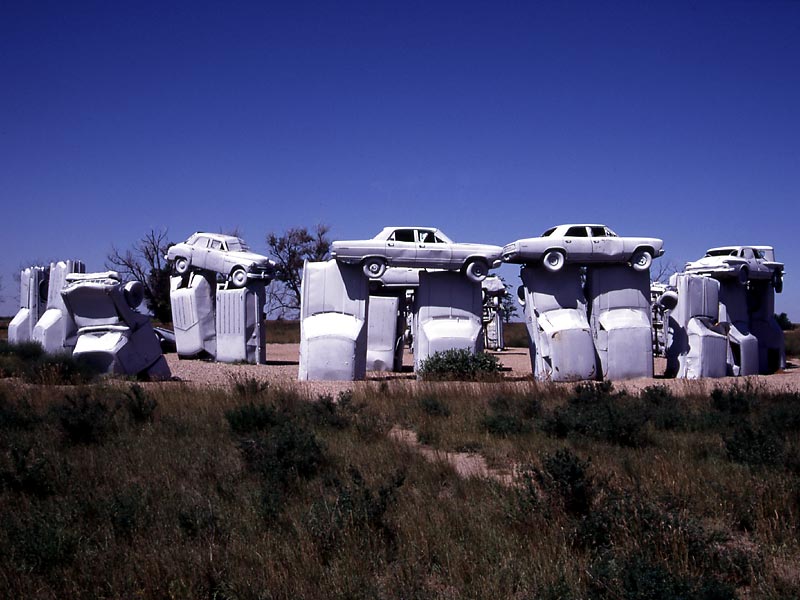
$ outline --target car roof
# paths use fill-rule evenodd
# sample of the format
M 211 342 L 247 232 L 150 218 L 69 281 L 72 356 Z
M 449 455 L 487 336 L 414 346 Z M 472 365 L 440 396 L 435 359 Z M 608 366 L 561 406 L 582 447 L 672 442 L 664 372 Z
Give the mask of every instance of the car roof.
M 563 224 L 555 226 L 555 228 L 560 228 L 581 227 L 608 227 L 603 224 L 574 223 L 572 224 Z
M 732 250 L 740 250 L 740 249 L 749 247 L 752 248 L 752 246 L 734 245 L 730 245 L 732 246 L 725 246 L 710 248 L 706 251 L 709 252 L 715 251 Z
M 238 241 L 242 238 L 235 236 L 225 234 L 202 232 L 195 232 L 192 236 L 196 236 L 200 235 L 221 241 L 227 241 L 234 240 Z

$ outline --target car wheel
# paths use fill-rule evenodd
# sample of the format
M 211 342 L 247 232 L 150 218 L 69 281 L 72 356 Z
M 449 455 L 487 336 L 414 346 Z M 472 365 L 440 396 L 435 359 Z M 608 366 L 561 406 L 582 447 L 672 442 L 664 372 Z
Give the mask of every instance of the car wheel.
M 741 266 L 737 274 L 738 281 L 743 285 L 746 285 L 749 279 L 749 270 L 747 266 Z
M 776 293 L 782 293 L 783 287 L 783 277 L 781 272 L 776 272 L 773 276 L 773 285 Z
M 174 262 L 174 266 L 176 273 L 182 275 L 188 272 L 190 264 L 188 260 L 184 257 L 177 257 Z
M 242 267 L 237 267 L 232 271 L 230 276 L 230 280 L 234 287 L 241 288 L 245 286 L 248 280 L 247 273 Z
M 386 268 L 386 264 L 383 259 L 375 257 L 364 259 L 362 267 L 363 272 L 366 277 L 374 279 L 379 278 L 385 273 Z
M 474 282 L 480 282 L 485 279 L 489 271 L 489 267 L 485 260 L 479 258 L 470 260 L 465 267 L 464 272 L 468 279 Z
M 644 271 L 650 268 L 653 259 L 652 255 L 648 250 L 639 250 L 635 251 L 631 258 L 631 264 L 634 269 L 638 271 Z
M 564 265 L 566 261 L 564 252 L 557 250 L 551 250 L 546 252 L 542 260 L 543 265 L 549 272 L 558 272 Z
M 517 291 L 517 301 L 520 306 L 524 307 L 526 303 L 525 296 L 525 288 L 522 286 L 518 286 Z

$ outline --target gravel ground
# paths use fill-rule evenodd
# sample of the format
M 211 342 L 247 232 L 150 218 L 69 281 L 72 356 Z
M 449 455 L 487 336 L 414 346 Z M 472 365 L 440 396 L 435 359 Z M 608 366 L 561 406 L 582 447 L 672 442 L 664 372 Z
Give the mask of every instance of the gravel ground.
M 228 385 L 237 379 L 254 378 L 279 385 L 298 387 L 312 397 L 325 393 L 336 395 L 339 391 L 373 386 L 384 381 L 389 386 L 412 386 L 417 383 L 411 368 L 413 357 L 408 351 L 404 357 L 404 373 L 368 372 L 366 381 L 303 382 L 297 381 L 298 371 L 299 344 L 267 344 L 267 365 L 225 364 L 202 360 L 180 360 L 176 354 L 166 355 L 173 376 L 184 382 L 201 385 Z M 657 358 L 655 362 L 656 378 L 643 378 L 615 383 L 616 387 L 636 391 L 653 384 L 666 385 L 677 394 L 693 392 L 709 391 L 714 387 L 731 385 L 743 382 L 742 378 L 727 377 L 722 379 L 688 380 L 667 379 L 659 376 L 664 372 L 666 360 Z M 523 384 L 532 380 L 530 360 L 526 349 L 514 348 L 499 352 L 493 352 L 501 362 L 506 380 Z M 786 370 L 769 376 L 755 376 L 749 378 L 759 387 L 771 390 L 800 391 L 800 370 L 797 359 L 790 359 Z M 490 382 L 476 385 L 491 386 Z

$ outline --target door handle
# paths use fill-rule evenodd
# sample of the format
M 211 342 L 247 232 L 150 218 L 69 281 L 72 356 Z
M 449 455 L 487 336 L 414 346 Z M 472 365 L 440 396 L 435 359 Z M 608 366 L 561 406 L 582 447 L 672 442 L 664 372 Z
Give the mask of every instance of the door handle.
M 387 246 L 394 247 L 394 242 L 387 242 Z

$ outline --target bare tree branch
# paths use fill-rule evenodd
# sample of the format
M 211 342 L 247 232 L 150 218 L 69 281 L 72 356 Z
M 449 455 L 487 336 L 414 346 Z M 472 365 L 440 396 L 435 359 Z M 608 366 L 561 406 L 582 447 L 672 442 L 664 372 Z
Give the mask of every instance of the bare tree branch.
M 169 283 L 170 267 L 165 258 L 165 254 L 171 244 L 168 240 L 167 230 L 158 231 L 151 229 L 128 250 L 120 250 L 112 245 L 112 251 L 107 255 L 106 268 L 118 271 L 124 279 L 140 281 L 143 285 L 145 299 L 148 307 L 159 321 L 171 322 L 171 308 L 169 298 Z
M 269 289 L 268 312 L 281 318 L 296 317 L 299 313 L 301 293 L 302 272 L 304 261 L 322 261 L 328 258 L 331 243 L 327 236 L 330 229 L 328 225 L 318 224 L 313 232 L 309 232 L 307 228 L 291 228 L 281 235 L 270 233 L 266 237 L 271 258 L 276 262 L 276 277 Z

